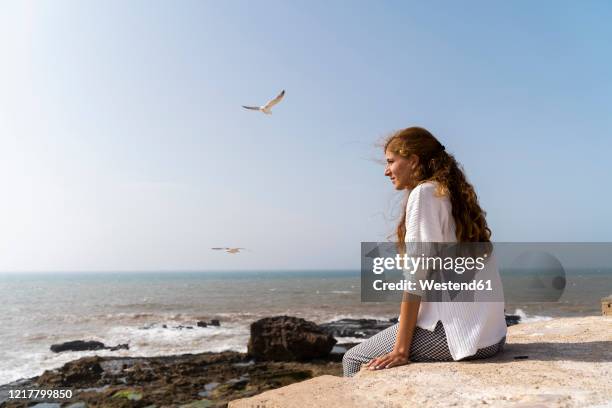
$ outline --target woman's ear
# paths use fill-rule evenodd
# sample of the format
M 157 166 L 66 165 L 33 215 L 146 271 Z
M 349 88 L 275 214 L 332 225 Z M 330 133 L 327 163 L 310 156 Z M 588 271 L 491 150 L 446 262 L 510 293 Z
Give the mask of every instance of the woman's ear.
M 414 170 L 418 167 L 419 163 L 419 158 L 415 153 L 411 154 L 410 159 L 411 163 L 410 164 L 412 170 Z

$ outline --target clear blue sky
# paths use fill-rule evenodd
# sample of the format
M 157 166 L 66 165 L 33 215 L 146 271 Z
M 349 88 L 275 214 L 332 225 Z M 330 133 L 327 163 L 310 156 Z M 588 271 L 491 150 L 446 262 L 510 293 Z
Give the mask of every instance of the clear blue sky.
M 360 241 L 384 241 L 394 229 L 400 198 L 383 174 L 375 143 L 395 129 L 416 125 L 430 129 L 462 163 L 476 188 L 496 241 L 612 241 L 611 186 L 612 166 L 612 52 L 612 4 L 606 1 L 418 2 L 311 2 L 13 1 L 0 4 L 0 271 L 359 268 Z M 262 103 L 283 89 L 288 93 L 271 117 L 241 109 L 240 105 Z M 212 246 L 241 246 L 251 251 L 237 256 L 211 251 Z

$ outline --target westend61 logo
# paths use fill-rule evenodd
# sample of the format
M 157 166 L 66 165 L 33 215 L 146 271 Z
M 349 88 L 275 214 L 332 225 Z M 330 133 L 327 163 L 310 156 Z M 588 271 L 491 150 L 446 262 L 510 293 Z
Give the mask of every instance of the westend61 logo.
M 612 243 L 408 243 L 401 249 L 395 242 L 361 242 L 361 301 L 368 302 L 400 301 L 405 291 L 421 296 L 427 302 L 496 302 L 517 303 L 557 302 L 562 296 L 570 298 L 584 296 L 583 292 L 591 281 L 598 282 L 596 287 L 603 292 L 612 291 L 612 280 L 601 279 L 604 275 L 609 276 L 612 269 Z

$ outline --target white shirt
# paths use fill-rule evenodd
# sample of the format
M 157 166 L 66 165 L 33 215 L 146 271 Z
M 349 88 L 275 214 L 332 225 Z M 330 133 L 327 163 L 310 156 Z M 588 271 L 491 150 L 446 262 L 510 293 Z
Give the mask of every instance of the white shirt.
M 504 312 L 503 292 L 493 301 L 457 302 L 431 302 L 421 301 L 416 326 L 433 331 L 439 319 L 443 324 L 450 352 L 455 361 L 475 354 L 478 349 L 496 344 L 506 335 L 507 329 Z M 436 182 L 426 182 L 417 186 L 409 192 L 407 207 L 405 243 L 436 242 L 457 242 L 451 202 L 448 196 L 440 197 L 436 195 Z M 491 256 L 484 269 L 478 273 L 478 279 L 490 279 L 496 288 L 501 289 L 501 283 L 495 257 Z M 475 291 L 477 296 L 483 291 Z

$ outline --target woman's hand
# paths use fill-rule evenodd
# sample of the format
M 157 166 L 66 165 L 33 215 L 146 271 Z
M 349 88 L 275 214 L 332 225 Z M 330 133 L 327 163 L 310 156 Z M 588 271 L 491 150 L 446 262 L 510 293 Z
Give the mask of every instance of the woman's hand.
M 409 358 L 407 354 L 396 351 L 392 351 L 392 352 L 376 358 L 372 359 L 366 366 L 369 370 L 374 370 L 394 367 L 404 365 L 410 362 Z

